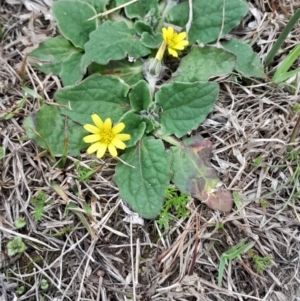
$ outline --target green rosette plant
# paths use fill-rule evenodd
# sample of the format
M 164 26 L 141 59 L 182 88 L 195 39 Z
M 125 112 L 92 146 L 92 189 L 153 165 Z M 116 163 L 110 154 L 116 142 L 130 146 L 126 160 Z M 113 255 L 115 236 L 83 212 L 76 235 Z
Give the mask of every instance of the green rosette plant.
M 231 193 L 220 187 L 217 175 L 210 165 L 211 143 L 197 135 L 186 137 L 193 130 L 197 129 L 211 111 L 218 98 L 219 86 L 212 78 L 229 75 L 234 69 L 244 77 L 263 77 L 263 68 L 259 59 L 249 45 L 236 39 L 220 42 L 221 38 L 237 26 L 249 10 L 245 0 L 183 1 L 140 0 L 126 5 L 126 0 L 74 1 L 60 0 L 53 3 L 53 11 L 61 36 L 49 38 L 30 53 L 37 69 L 60 77 L 64 87 L 54 94 L 55 103 L 44 103 L 39 111 L 27 117 L 24 124 L 27 136 L 49 152 L 52 157 L 67 153 L 77 157 L 83 149 L 101 159 L 109 153 L 118 159 L 114 179 L 120 191 L 120 196 L 141 216 L 151 219 L 157 217 L 163 205 L 167 187 L 172 181 L 180 191 L 206 202 L 209 207 L 224 211 L 230 211 L 232 203 Z M 117 149 L 122 149 L 119 158 Z

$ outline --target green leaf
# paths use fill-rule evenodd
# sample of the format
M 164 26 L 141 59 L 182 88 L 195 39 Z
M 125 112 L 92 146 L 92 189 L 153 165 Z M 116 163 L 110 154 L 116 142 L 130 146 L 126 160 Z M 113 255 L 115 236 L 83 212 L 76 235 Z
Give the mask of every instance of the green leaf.
M 137 60 L 134 62 L 130 62 L 127 60 L 124 60 L 120 61 L 112 61 L 110 62 L 105 66 L 94 63 L 89 66 L 89 70 L 92 74 L 98 72 L 104 75 L 113 75 L 122 79 L 129 85 L 133 85 L 137 83 L 139 80 L 143 79 L 143 63 L 141 60 Z
M 211 110 L 218 97 L 218 84 L 212 82 L 206 83 L 201 82 L 189 83 L 179 83 L 175 82 L 175 83 L 163 85 L 160 90 L 156 93 L 155 97 L 157 104 L 161 105 L 163 110 L 160 121 L 163 134 L 166 135 L 174 134 L 179 138 L 186 134 L 190 131 L 197 128 L 205 119 Z
M 142 18 L 146 16 L 147 15 L 146 19 L 147 18 L 153 18 L 157 15 L 158 9 L 158 0 L 140 0 L 125 7 L 125 13 L 127 17 L 131 19 L 136 18 Z M 116 1 L 118 6 L 126 3 L 130 1 L 127 0 L 118 0 Z
M 168 185 L 170 178 L 170 164 L 171 158 L 170 153 L 166 151 L 161 140 L 150 137 L 145 137 L 139 142 L 135 148 L 127 149 L 121 158 L 130 165 L 128 165 L 118 162 L 114 179 L 120 190 L 120 196 L 131 206 L 133 210 L 140 214 L 143 218 L 153 219 L 157 217 L 163 205 L 165 195 L 165 191 Z
M 143 21 L 141 20 L 137 20 L 139 21 L 134 22 L 134 28 L 137 34 L 141 36 L 144 32 L 146 32 L 150 34 L 151 35 L 155 34 L 154 33 L 154 32 L 151 26 Z
M 109 0 L 82 0 L 82 2 L 84 2 L 88 3 L 93 7 L 94 7 L 97 12 L 97 13 L 101 13 L 105 11 L 106 9 L 106 5 L 108 4 Z
M 205 202 L 207 206 L 215 210 L 229 212 L 232 208 L 233 202 L 232 197 L 230 192 L 221 188 L 217 188 L 217 184 L 221 181 L 218 178 L 217 173 L 211 166 L 210 162 L 211 158 L 211 143 L 209 140 L 205 140 L 200 135 L 187 139 L 185 139 L 181 145 L 170 147 L 173 155 L 172 160 L 172 167 L 173 176 L 172 181 L 181 192 L 190 194 L 193 197 Z
M 135 114 L 131 111 L 123 115 L 120 121 L 124 123 L 125 125 L 124 133 L 132 135 L 130 140 L 125 142 L 127 148 L 131 147 L 136 145 L 136 144 L 143 136 L 146 128 L 146 124 L 144 121 L 143 117 L 140 116 Z
M 72 53 L 62 64 L 62 69 L 60 73 L 60 76 L 64 86 L 73 85 L 80 81 L 82 78 L 84 74 L 80 68 L 80 62 L 83 54 L 81 53 Z
M 256 53 L 252 49 L 249 45 L 234 38 L 229 41 L 222 44 L 225 49 L 235 54 L 237 58 L 237 63 L 235 69 L 237 71 L 245 77 L 253 77 L 264 78 L 264 73 L 263 66 L 260 59 Z
M 144 46 L 136 36 L 134 36 L 134 30 L 129 28 L 124 21 L 116 22 L 106 21 L 98 27 L 95 31 L 90 34 L 90 39 L 85 45 L 85 53 L 82 59 L 81 67 L 84 71 L 91 62 L 95 62 L 99 64 L 105 65 L 111 60 L 119 60 L 123 59 L 128 55 L 134 58 L 142 57 L 150 53 L 150 50 Z
M 154 49 L 159 48 L 159 47 L 163 40 L 162 38 L 162 34 L 156 34 L 152 35 L 147 32 L 144 32 L 141 37 L 141 43 L 145 46 L 149 48 Z
M 29 139 L 32 139 L 41 147 L 48 150 L 53 155 L 62 154 L 64 146 L 64 141 L 67 140 L 68 146 L 68 153 L 75 156 L 78 155 L 81 149 L 87 146 L 83 141 L 83 137 L 87 135 L 86 131 L 84 130 L 82 126 L 68 119 L 65 126 L 65 117 L 60 115 L 59 109 L 55 106 L 51 106 L 44 104 L 39 111 L 27 117 L 24 122 L 24 128 Z
M 219 48 L 208 46 L 202 47 L 194 46 L 188 55 L 181 59 L 179 66 L 175 73 L 173 75 L 174 81 L 185 82 L 205 81 L 212 77 L 221 76 L 231 72 L 234 68 L 235 64 L 235 57 L 234 55 Z
M 276 71 L 273 77 L 274 82 L 276 83 L 280 83 L 286 80 L 300 72 L 300 69 L 292 70 L 288 72 L 288 70 L 300 55 L 300 44 L 298 44 L 298 45 L 294 47 L 292 51 L 286 56 Z
M 120 122 L 124 122 L 125 126 L 124 133 L 126 134 L 130 134 L 131 137 L 130 140 L 125 142 L 127 148 L 130 147 L 135 146 L 138 141 L 141 140 L 145 132 L 146 126 L 146 124 L 142 116 L 137 115 L 132 112 L 128 112 L 121 118 Z
M 134 86 L 133 87 L 129 94 L 130 103 L 133 110 L 137 112 L 141 111 L 146 110 L 149 108 L 152 103 L 152 100 L 148 84 L 145 80 L 141 80 Z
M 205 44 L 216 41 L 220 35 L 222 29 L 222 37 L 241 22 L 242 18 L 248 13 L 248 6 L 244 0 L 215 0 L 208 3 L 202 0 L 193 0 L 193 19 L 188 38 L 190 46 L 197 41 L 201 42 Z M 184 28 L 188 20 L 189 10 L 188 1 L 184 1 L 175 6 L 170 10 L 167 22 L 175 24 Z
M 97 14 L 96 10 L 90 5 L 81 1 L 69 1 L 61 0 L 53 3 L 52 9 L 54 16 L 58 23 L 58 26 L 62 35 L 67 39 L 71 41 L 75 46 L 83 49 L 85 44 L 89 39 L 89 34 L 96 29 L 97 25 L 97 18 L 90 21 L 87 20 Z
M 56 75 L 60 75 L 62 68 L 62 63 L 67 59 L 74 53 L 80 52 L 80 50 L 75 48 L 69 41 L 62 37 L 57 37 L 53 38 L 49 38 L 43 42 L 34 50 L 28 56 L 38 59 L 38 63 L 33 63 L 34 66 L 39 70 L 47 74 L 52 73 Z
M 102 119 L 111 118 L 113 122 L 117 122 L 121 117 L 124 114 L 131 109 L 130 106 L 129 101 L 126 96 L 129 90 L 129 86 L 117 78 L 110 76 L 102 76 L 98 74 L 94 74 L 75 86 L 71 86 L 63 88 L 57 91 L 54 96 L 57 102 L 65 106 L 60 108 L 60 111 L 65 115 L 69 117 L 74 121 L 83 125 L 88 123 L 92 124 L 91 115 L 94 113 L 98 114 Z

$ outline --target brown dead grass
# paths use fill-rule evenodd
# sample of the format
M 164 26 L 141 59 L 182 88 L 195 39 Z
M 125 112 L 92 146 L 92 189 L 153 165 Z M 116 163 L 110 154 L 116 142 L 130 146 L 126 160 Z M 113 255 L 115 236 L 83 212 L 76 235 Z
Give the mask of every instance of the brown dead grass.
M 299 158 L 287 159 L 286 147 L 297 118 L 292 109 L 299 100 L 299 80 L 297 92 L 283 86 L 272 87 L 267 83 L 257 81 L 249 82 L 227 78 L 220 80 L 222 91 L 218 102 L 210 116 L 198 130 L 203 136 L 212 139 L 214 149 L 212 163 L 225 185 L 239 196 L 241 207 L 225 215 L 211 210 L 194 199 L 188 204 L 191 212 L 189 218 L 171 223 L 169 233 L 160 233 L 155 221 L 145 221 L 143 227 L 132 222 L 134 217 L 129 217 L 129 222 L 122 221 L 127 215 L 122 208 L 117 189 L 111 180 L 114 164 L 96 160 L 84 154 L 79 158 L 81 167 L 92 168 L 95 164 L 103 167 L 87 182 L 79 182 L 76 164 L 78 158 L 69 157 L 65 168 L 61 169 L 32 142 L 27 140 L 22 125 L 24 117 L 40 108 L 40 99 L 27 96 L 25 105 L 8 120 L 2 120 L 0 124 L 0 144 L 5 148 L 5 156 L 0 162 L 0 252 L 0 300 L 16 300 L 16 289 L 24 284 L 26 291 L 18 300 L 204 300 L 273 300 L 300 300 L 300 255 Z M 27 8 L 18 0 L 8 0 L 0 5 L 0 22 L 3 26 L 0 62 L 0 117 L 14 111 L 24 96 L 22 84 L 30 87 L 51 103 L 53 93 L 62 86 L 57 77 L 37 73 L 23 60 L 29 50 L 47 37 L 56 35 L 56 27 L 49 11 L 50 1 L 26 2 Z M 249 3 L 252 12 L 233 34 L 251 42 L 263 61 L 287 22 L 289 17 L 300 5 L 294 1 L 264 1 L 256 0 Z M 263 274 L 258 275 L 247 253 L 241 256 L 241 260 L 233 260 L 226 266 L 222 287 L 217 287 L 218 265 L 221 254 L 245 237 L 254 242 L 253 250 L 261 256 L 271 256 L 272 264 Z M 85 201 L 91 205 L 93 217 L 88 220 L 91 228 L 90 234 L 76 214 L 64 212 L 66 200 L 75 203 L 81 210 Z M 34 209 L 30 201 L 31 197 L 35 197 L 40 189 L 48 197 L 42 221 L 36 223 L 33 217 Z M 7 242 L 20 235 L 28 248 L 24 254 L 8 259 L 6 247 Z M 299 43 L 300 27 L 298 23 L 284 45 L 285 52 L 277 56 L 270 72 L 280 63 L 288 51 Z M 25 229 L 17 230 L 13 222 L 20 217 L 25 217 L 27 224 Z M 47 279 L 51 285 L 45 293 L 39 289 L 40 279 Z M 51 186 L 54 181 L 66 195 L 63 200 Z M 40 11 L 30 11 L 29 3 L 35 3 Z M 261 160 L 259 165 L 252 164 L 259 156 Z M 299 137 L 295 144 L 295 151 L 299 150 Z M 26 76 L 22 83 L 22 67 Z M 266 207 L 262 206 L 262 201 L 269 202 Z

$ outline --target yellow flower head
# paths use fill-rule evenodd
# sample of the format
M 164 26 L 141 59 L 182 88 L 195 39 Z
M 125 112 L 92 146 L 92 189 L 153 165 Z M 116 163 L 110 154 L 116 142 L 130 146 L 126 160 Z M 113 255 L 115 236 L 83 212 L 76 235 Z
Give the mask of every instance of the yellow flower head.
M 108 118 L 103 122 L 100 117 L 96 114 L 92 114 L 91 117 L 95 125 L 88 124 L 84 125 L 84 129 L 93 134 L 87 136 L 83 138 L 84 142 L 89 143 L 93 143 L 87 150 L 88 155 L 97 151 L 97 157 L 102 158 L 108 148 L 109 151 L 113 158 L 118 156 L 116 148 L 124 150 L 126 146 L 124 142 L 122 142 L 130 139 L 130 134 L 119 134 L 125 127 L 124 123 L 119 123 L 112 128 L 112 122 L 110 118 Z
M 186 38 L 186 32 L 177 33 L 175 32 L 174 31 L 173 27 L 169 26 L 168 28 L 162 28 L 162 32 L 164 41 L 167 45 L 169 54 L 175 57 L 178 57 L 178 53 L 177 52 L 178 50 L 182 50 L 188 45 L 188 41 L 184 39 Z

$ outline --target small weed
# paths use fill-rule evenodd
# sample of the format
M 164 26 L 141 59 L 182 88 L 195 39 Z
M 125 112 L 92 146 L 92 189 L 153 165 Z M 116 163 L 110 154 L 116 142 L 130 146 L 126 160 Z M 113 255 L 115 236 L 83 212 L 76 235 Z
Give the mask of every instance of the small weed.
M 44 209 L 45 205 L 46 197 L 45 193 L 41 190 L 39 190 L 37 196 L 30 199 L 30 201 L 34 207 L 35 212 L 33 216 L 35 221 L 40 221 L 42 218 L 42 214 L 44 213 Z
M 190 211 L 186 208 L 186 205 L 189 201 L 188 195 L 180 193 L 178 189 L 173 186 L 170 185 L 166 190 L 165 194 L 166 200 L 158 219 L 157 222 L 159 228 L 162 229 L 164 228 L 167 231 L 169 228 L 169 222 L 172 220 L 177 219 L 184 218 L 188 216 Z M 174 215 L 171 214 L 171 211 L 173 211 Z
M 262 199 L 261 201 L 260 199 L 260 206 L 264 208 L 267 208 L 270 204 L 266 199 Z
M 44 279 L 42 279 L 40 283 L 40 286 L 41 290 L 45 291 L 49 288 L 49 284 L 48 280 Z
M 78 164 L 75 164 L 75 168 L 77 168 L 77 174 L 79 183 L 80 182 L 84 181 L 88 183 L 90 179 L 91 176 L 99 170 L 99 167 L 92 167 L 92 169 L 79 165 L 79 163 L 75 162 Z
M 8 242 L 7 247 L 8 252 L 8 256 L 11 256 L 9 257 L 16 255 L 16 254 L 24 252 L 26 248 L 26 246 L 23 242 L 21 237 L 15 237 L 12 241 Z
M 25 218 L 21 217 L 22 218 L 17 218 L 15 221 L 15 227 L 18 229 L 20 229 L 26 226 L 26 223 Z
M 23 294 L 24 294 L 25 290 L 25 286 L 21 285 L 23 286 L 21 286 L 17 289 L 17 293 L 19 296 Z
M 253 250 L 249 250 L 248 254 L 251 259 L 252 259 L 254 263 L 254 267 L 257 272 L 261 274 L 265 271 L 267 267 L 271 265 L 272 262 L 271 257 L 265 256 L 267 257 L 262 257 L 256 254 Z

